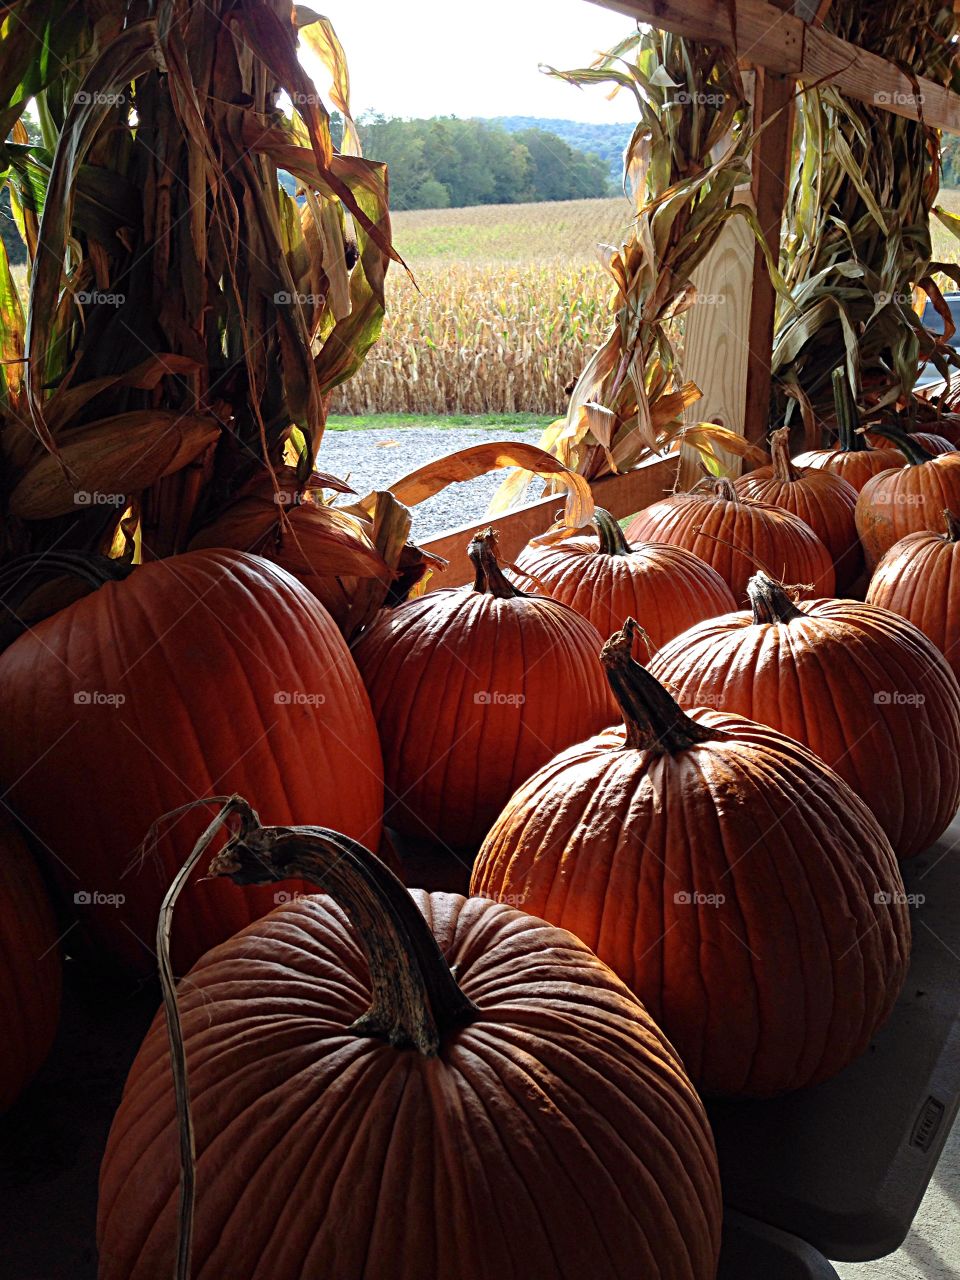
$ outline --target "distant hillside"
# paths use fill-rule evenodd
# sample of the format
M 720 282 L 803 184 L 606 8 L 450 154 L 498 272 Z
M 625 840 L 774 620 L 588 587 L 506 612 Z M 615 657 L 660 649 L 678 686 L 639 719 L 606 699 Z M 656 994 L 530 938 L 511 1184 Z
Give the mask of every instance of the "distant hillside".
M 486 123 L 497 125 L 511 133 L 532 129 L 544 130 L 557 136 L 577 151 L 598 156 L 605 162 L 613 180 L 619 186 L 622 176 L 622 154 L 630 139 L 634 126 L 629 123 L 591 123 L 553 118 L 538 118 L 526 116 L 502 116 L 487 119 Z

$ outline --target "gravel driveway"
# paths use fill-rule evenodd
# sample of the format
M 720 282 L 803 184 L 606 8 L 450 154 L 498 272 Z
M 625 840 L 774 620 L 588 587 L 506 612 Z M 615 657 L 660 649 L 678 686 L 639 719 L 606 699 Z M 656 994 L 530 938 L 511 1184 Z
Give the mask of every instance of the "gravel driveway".
M 524 429 L 471 428 L 443 429 L 415 428 L 329 431 L 324 435 L 318 457 L 318 468 L 349 482 L 361 496 L 373 489 L 389 487 L 390 483 L 432 460 L 471 445 L 497 441 L 521 441 L 536 444 L 542 433 L 540 426 Z M 413 508 L 413 536 L 421 540 L 441 531 L 480 519 L 506 472 L 497 471 L 466 482 L 454 484 Z M 528 496 L 535 497 L 534 487 L 541 483 L 536 481 Z M 348 503 L 352 500 L 346 495 L 342 502 Z

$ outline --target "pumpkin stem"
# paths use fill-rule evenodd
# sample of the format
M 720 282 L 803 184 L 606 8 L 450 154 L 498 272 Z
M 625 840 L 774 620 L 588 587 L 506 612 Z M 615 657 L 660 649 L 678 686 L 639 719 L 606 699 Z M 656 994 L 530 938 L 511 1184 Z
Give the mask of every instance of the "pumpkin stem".
M 727 501 L 735 502 L 739 502 L 739 496 L 732 481 L 729 477 L 719 477 L 714 480 L 712 484 L 712 491 L 714 495 Z
M 229 877 L 236 884 L 262 884 L 297 878 L 311 881 L 343 907 L 356 930 L 369 967 L 372 992 L 371 1008 L 350 1028 L 356 1034 L 385 1040 L 396 1048 L 413 1047 L 426 1056 L 435 1056 L 446 1032 L 479 1016 L 477 1007 L 461 992 L 429 927 L 406 888 L 382 862 L 357 841 L 323 827 L 263 827 L 256 813 L 246 804 L 238 830 L 210 864 L 208 875 Z
M 626 733 L 625 747 L 629 749 L 646 750 L 658 755 L 679 753 L 700 742 L 716 738 L 717 732 L 699 724 L 687 716 L 663 686 L 631 656 L 634 637 L 639 628 L 635 620 L 629 617 L 621 630 L 613 634 L 603 647 L 600 656 L 609 682 L 622 712 Z
M 891 441 L 905 455 L 908 465 L 919 465 L 933 460 L 935 455 L 927 449 L 915 438 L 890 425 L 875 424 L 870 427 L 871 432 Z
M 49 579 L 64 576 L 78 577 L 94 590 L 110 581 L 121 580 L 133 572 L 136 567 L 128 562 L 103 556 L 67 551 L 22 555 L 9 560 L 0 571 L 0 599 L 20 584 L 39 578 Z
M 831 376 L 835 410 L 838 427 L 839 443 L 840 450 L 844 452 L 868 451 L 869 447 L 863 436 L 858 433 L 859 417 L 855 400 L 843 367 L 835 368 Z
M 788 595 L 783 585 L 762 571 L 758 571 L 750 579 L 747 585 L 747 593 L 753 612 L 753 623 L 785 623 L 805 616 Z
M 772 432 L 770 439 L 770 448 L 773 464 L 773 475 L 780 482 L 793 482 L 801 478 L 802 473 L 794 466 L 790 455 L 789 440 L 789 427 L 782 427 Z
M 600 554 L 626 556 L 632 554 L 632 549 L 618 521 L 607 510 L 596 507 L 592 521 L 598 532 Z
M 478 593 L 488 593 L 499 599 L 522 597 L 525 593 L 516 587 L 506 578 L 501 569 L 497 552 L 497 531 L 492 528 L 487 528 L 474 536 L 468 546 L 467 554 L 474 567 L 475 578 L 472 590 Z
M 943 513 L 945 524 L 947 541 L 954 542 L 960 541 L 960 520 L 950 509 L 944 509 Z

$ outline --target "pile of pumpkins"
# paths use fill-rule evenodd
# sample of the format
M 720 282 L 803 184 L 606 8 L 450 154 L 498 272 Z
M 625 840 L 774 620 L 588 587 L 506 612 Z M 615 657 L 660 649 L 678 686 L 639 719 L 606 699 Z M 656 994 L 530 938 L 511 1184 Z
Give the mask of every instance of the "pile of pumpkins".
M 772 466 L 654 503 L 626 528 L 598 510 L 594 533 L 528 546 L 512 568 L 501 565 L 492 529 L 472 539 L 473 586 L 438 590 L 384 611 L 349 649 L 323 605 L 293 575 L 262 557 L 208 548 L 142 566 L 28 631 L 0 656 L 0 782 L 59 905 L 59 926 L 20 834 L 8 825 L 0 869 L 0 989 L 13 1026 L 0 1049 L 0 1104 L 9 1105 L 44 1058 L 56 1027 L 60 976 L 56 939 L 68 912 L 86 946 L 133 971 L 151 972 L 159 901 L 208 820 L 191 803 L 208 796 L 246 796 L 268 827 L 247 807 L 214 876 L 196 877 L 178 905 L 173 934 L 192 1102 L 197 1192 L 191 1275 L 389 1277 L 707 1280 L 716 1273 L 721 1217 L 719 1170 L 701 1095 L 765 1097 L 827 1080 L 863 1053 L 895 1004 L 909 964 L 910 922 L 900 864 L 938 839 L 960 806 L 960 453 L 918 436 L 862 436 L 841 410 L 839 447 L 791 458 L 785 432 L 773 433 Z M 103 1160 L 98 1231 L 102 1280 L 141 1280 L 171 1273 L 178 1235 L 179 1135 L 163 1016 L 159 1014 L 133 1065 Z M 471 896 L 402 887 L 384 825 L 472 867 Z M 285 855 L 279 888 L 271 849 Z

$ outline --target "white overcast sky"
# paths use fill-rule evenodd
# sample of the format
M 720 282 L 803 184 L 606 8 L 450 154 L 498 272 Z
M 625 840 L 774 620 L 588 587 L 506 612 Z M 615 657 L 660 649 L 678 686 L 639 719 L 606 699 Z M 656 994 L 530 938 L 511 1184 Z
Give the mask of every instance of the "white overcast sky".
M 490 116 L 517 114 L 594 121 L 636 120 L 629 98 L 621 94 L 609 102 L 606 87 L 593 86 L 583 89 L 545 77 L 537 68 L 543 62 L 564 70 L 589 64 L 597 52 L 609 48 L 635 28 L 629 19 L 584 0 L 484 0 L 471 4 L 437 0 L 328 0 L 322 5 L 316 2 L 310 7 L 329 16 L 345 49 L 350 69 L 353 114 L 370 109 L 389 115 L 427 117 L 435 115 Z M 301 57 L 323 93 L 323 73 L 301 45 Z

